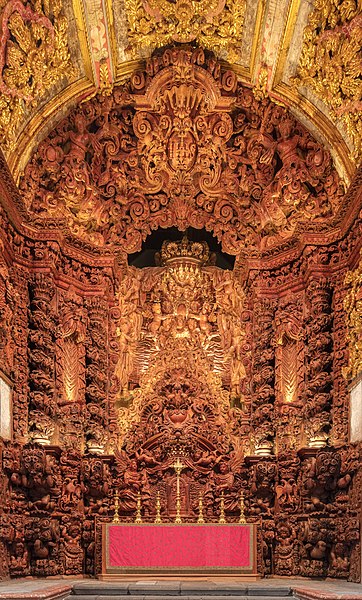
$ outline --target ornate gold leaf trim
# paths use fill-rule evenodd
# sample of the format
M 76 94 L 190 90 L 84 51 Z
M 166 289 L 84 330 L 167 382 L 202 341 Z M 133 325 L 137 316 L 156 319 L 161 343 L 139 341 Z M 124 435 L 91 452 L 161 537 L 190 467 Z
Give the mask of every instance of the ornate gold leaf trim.
M 10 151 L 14 148 L 18 131 L 27 109 L 37 106 L 48 90 L 58 83 L 60 79 L 72 77 L 74 69 L 71 63 L 67 37 L 68 23 L 60 0 L 54 0 L 44 3 L 40 3 L 33 0 L 24 3 L 19 0 L 10 0 L 4 8 L 1 15 L 2 23 L 2 32 L 0 44 L 0 141 L 5 151 Z
M 353 379 L 362 373 L 362 251 L 358 267 L 354 270 L 347 273 L 345 283 L 349 285 L 349 289 L 345 297 L 344 306 L 346 313 L 346 319 L 348 330 L 347 337 L 349 345 L 349 362 L 347 367 L 343 371 L 343 375 L 349 379 Z
M 294 81 L 295 85 L 307 85 L 321 98 L 329 108 L 331 117 L 334 122 L 340 122 L 346 131 L 353 147 L 351 154 L 352 159 L 358 163 L 362 156 L 362 65 L 362 8 L 361 3 L 354 0 L 339 0 L 335 3 L 331 0 L 317 0 L 315 7 L 309 17 L 309 21 L 304 33 L 303 46 L 297 76 Z

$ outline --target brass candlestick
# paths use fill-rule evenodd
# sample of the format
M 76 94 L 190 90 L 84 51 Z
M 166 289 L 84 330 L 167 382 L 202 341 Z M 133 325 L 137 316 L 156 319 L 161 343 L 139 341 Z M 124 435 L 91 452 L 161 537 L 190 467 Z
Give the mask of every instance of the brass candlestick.
M 239 523 L 241 524 L 245 524 L 246 522 L 245 514 L 244 493 L 242 490 L 240 493 L 240 512 Z
M 156 516 L 154 522 L 155 524 L 159 524 L 163 522 L 162 521 L 160 513 L 161 506 L 160 499 L 160 493 L 158 490 L 157 494 L 156 503 Z
M 175 522 L 176 524 L 180 524 L 182 523 L 181 514 L 181 510 L 180 487 L 180 476 L 181 472 L 184 467 L 184 465 L 181 461 L 179 457 L 178 456 L 173 466 L 175 470 L 177 479 L 176 480 L 176 515 Z
M 226 523 L 225 515 L 224 498 L 224 491 L 221 492 L 220 503 L 220 512 L 219 523 L 223 523 L 222 524 Z
M 203 501 L 201 492 L 200 491 L 199 497 L 199 501 L 198 505 L 199 509 L 199 513 L 197 523 L 202 524 L 204 524 L 205 523 L 203 513 Z
M 119 497 L 118 490 L 116 490 L 114 496 L 114 510 L 113 523 L 117 524 L 120 522 L 119 515 Z
M 135 523 L 140 524 L 142 523 L 141 506 L 141 493 L 139 490 L 137 497 L 137 509 L 136 514 Z

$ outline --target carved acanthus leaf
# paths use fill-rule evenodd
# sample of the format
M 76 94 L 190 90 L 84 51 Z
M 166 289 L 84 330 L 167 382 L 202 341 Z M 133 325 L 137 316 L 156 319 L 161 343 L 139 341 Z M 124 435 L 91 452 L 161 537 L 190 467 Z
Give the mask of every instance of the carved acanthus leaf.
M 193 0 L 189 1 L 181 0 L 174 2 L 170 0 L 126 0 L 126 5 L 128 25 L 128 37 L 130 44 L 129 50 L 133 58 L 146 49 L 150 52 L 155 49 L 174 42 L 189 42 L 196 41 L 200 46 L 213 51 L 218 55 L 227 56 L 230 61 L 238 60 L 240 54 L 241 38 L 246 4 L 245 0 Z

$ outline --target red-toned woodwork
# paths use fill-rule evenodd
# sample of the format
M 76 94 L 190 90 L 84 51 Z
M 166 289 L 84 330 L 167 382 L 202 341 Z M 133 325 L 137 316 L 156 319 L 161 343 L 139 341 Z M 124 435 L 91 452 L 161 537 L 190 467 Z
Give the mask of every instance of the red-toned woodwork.
M 96 574 L 99 570 L 96 529 L 113 518 L 118 489 L 120 518 L 132 523 L 140 496 L 142 519 L 153 522 L 159 493 L 162 520 L 173 521 L 176 514 L 175 458 L 181 458 L 181 518 L 196 522 L 202 493 L 205 520 L 218 521 L 222 491 L 227 521 L 238 521 L 240 492 L 244 491 L 246 519 L 259 524 L 258 571 L 263 575 L 349 578 L 357 582 L 360 576 L 361 444 L 348 444 L 348 383 L 341 374 L 349 359 L 344 305 L 346 271 L 355 267 L 360 248 L 361 221 L 356 214 L 362 178 L 359 173 L 346 196 L 329 154 L 286 109 L 268 99 L 259 101 L 209 54 L 183 47 L 162 52 L 108 96 L 96 97 L 74 110 L 41 142 L 26 168 L 18 193 L 0 159 L 1 206 L 0 211 L 0 369 L 13 384 L 13 441 L 1 441 L 0 494 L 0 577 Z M 184 240 L 163 249 L 158 266 L 139 269 L 127 265 L 127 253 L 140 249 L 142 241 L 153 230 L 172 226 L 212 230 L 227 253 L 237 255 L 234 272 L 216 268 L 205 245 Z

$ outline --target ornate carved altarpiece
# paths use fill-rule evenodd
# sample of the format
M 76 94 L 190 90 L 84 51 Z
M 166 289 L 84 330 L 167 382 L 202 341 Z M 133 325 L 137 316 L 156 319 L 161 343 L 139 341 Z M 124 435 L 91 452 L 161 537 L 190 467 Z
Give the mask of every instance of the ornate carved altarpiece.
M 359 578 L 361 479 L 361 445 L 348 443 L 348 379 L 358 370 L 360 330 L 359 202 L 360 174 L 347 195 L 329 154 L 284 106 L 255 94 L 209 52 L 186 46 L 157 51 L 128 81 L 74 109 L 42 140 L 27 164 L 17 192 L 2 162 L 2 183 L 7 210 L 1 208 L 0 309 L 0 347 L 4 372 L 13 383 L 13 441 L 1 442 L 0 503 L 0 573 L 13 576 L 92 575 L 100 571 L 97 529 L 114 518 L 117 497 L 119 518 L 131 524 L 138 515 L 146 522 L 175 520 L 197 522 L 202 497 L 204 520 L 236 522 L 240 519 L 240 496 L 243 491 L 247 522 L 258 523 L 258 573 L 290 576 Z M 126 256 L 139 251 L 151 231 L 173 227 L 211 231 L 227 253 L 236 257 L 233 271 L 217 268 L 206 244 L 185 238 L 162 245 L 157 266 L 140 269 L 129 265 Z M 178 476 L 174 466 L 179 459 L 183 466 Z

